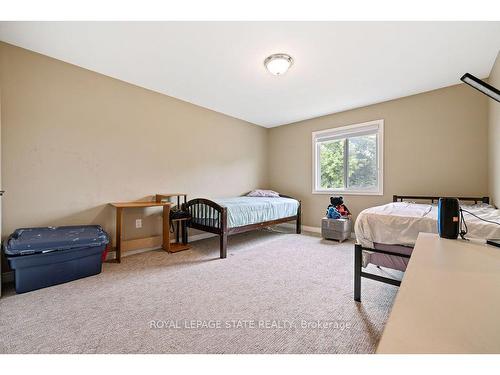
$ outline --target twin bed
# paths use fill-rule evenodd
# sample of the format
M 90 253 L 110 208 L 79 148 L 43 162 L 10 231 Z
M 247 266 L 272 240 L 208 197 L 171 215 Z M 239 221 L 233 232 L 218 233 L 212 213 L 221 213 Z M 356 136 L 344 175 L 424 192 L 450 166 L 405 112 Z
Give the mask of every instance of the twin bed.
M 296 233 L 301 233 L 301 205 L 300 201 L 288 196 L 279 194 L 279 197 L 252 197 L 246 196 L 240 197 L 211 200 L 201 198 L 189 200 L 185 205 L 185 209 L 192 215 L 189 224 L 191 228 L 219 235 L 220 240 L 220 258 L 226 258 L 227 254 L 227 238 L 229 234 L 241 233 L 291 221 L 296 221 Z
M 363 210 L 358 216 L 355 225 L 356 243 L 355 247 L 354 284 L 354 299 L 359 302 L 361 298 L 361 277 L 399 286 L 401 281 L 362 271 L 370 264 L 380 267 L 384 267 L 401 271 L 405 271 L 419 232 L 437 233 L 437 205 L 438 197 L 418 196 L 400 196 L 394 195 L 392 203 Z M 464 212 L 464 219 L 468 228 L 467 238 L 483 239 L 492 238 L 500 238 L 500 225 L 486 222 L 473 215 L 495 222 L 500 222 L 500 211 L 493 206 L 489 205 L 489 197 L 483 197 L 479 198 L 463 197 L 459 199 L 462 207 L 471 213 Z
M 401 281 L 363 271 L 369 264 L 401 271 L 405 271 L 419 232 L 437 233 L 437 205 L 438 197 L 416 196 L 395 196 L 392 203 L 363 210 L 359 215 L 355 224 L 355 232 L 356 236 L 354 270 L 354 300 L 361 301 L 361 277 L 399 286 Z M 218 235 L 220 239 L 220 258 L 227 258 L 227 239 L 230 234 L 245 232 L 295 220 L 297 234 L 301 233 L 301 202 L 289 196 L 279 195 L 279 197 L 242 197 L 211 200 L 200 198 L 188 201 L 184 207 L 191 215 L 189 227 Z M 463 208 L 470 212 L 463 212 L 468 231 L 467 237 L 479 239 L 500 238 L 500 225 L 491 222 L 500 222 L 500 210 L 490 205 L 488 197 L 473 198 L 461 196 L 460 201 Z M 489 223 L 475 216 L 492 221 Z

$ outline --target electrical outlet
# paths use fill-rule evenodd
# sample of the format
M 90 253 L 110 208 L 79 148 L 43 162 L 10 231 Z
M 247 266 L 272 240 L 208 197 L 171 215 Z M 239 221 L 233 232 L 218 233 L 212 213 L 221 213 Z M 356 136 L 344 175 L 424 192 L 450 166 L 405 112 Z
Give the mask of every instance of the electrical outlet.
M 135 224 L 136 228 L 139 229 L 137 228 L 142 228 L 142 219 L 136 219 Z

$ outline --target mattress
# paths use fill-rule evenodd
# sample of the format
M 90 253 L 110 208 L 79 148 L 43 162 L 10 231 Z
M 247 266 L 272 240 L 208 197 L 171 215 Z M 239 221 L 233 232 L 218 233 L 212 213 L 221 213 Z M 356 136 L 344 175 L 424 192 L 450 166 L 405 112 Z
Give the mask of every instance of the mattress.
M 395 202 L 384 205 L 365 209 L 359 214 L 355 223 L 355 233 L 357 241 L 365 248 L 371 248 L 398 253 L 410 254 L 420 232 L 437 233 L 437 204 L 424 204 L 405 202 Z M 464 218 L 468 231 L 466 238 L 483 240 L 489 238 L 500 238 L 500 225 L 483 221 L 464 211 Z M 400 257 L 363 251 L 363 266 L 366 267 L 368 263 L 399 270 L 405 271 L 409 259 Z M 500 210 L 496 209 L 490 205 L 481 203 L 472 205 L 461 205 L 462 208 L 484 219 L 500 223 Z
M 409 261 L 409 258 L 394 255 L 390 255 L 379 253 L 367 251 L 363 251 L 362 256 L 362 264 L 364 268 L 370 263 L 378 266 L 383 267 L 389 268 L 401 271 L 405 271 Z M 374 248 L 380 250 L 391 252 L 397 254 L 401 254 L 412 255 L 413 247 L 404 246 L 398 245 L 391 245 L 374 243 Z
M 355 232 L 357 241 L 364 247 L 373 248 L 374 243 L 406 246 L 413 247 L 420 232 L 437 233 L 437 205 L 402 202 L 395 202 L 384 205 L 365 209 L 359 214 L 355 223 Z M 467 238 L 476 239 L 500 238 L 500 225 L 485 222 L 464 211 L 464 219 L 468 229 Z M 500 210 L 496 209 L 490 205 L 481 203 L 472 205 L 461 205 L 462 208 L 484 219 L 500 223 Z
M 213 201 L 227 208 L 227 224 L 229 228 L 237 227 L 269 221 L 280 219 L 297 215 L 299 204 L 297 200 L 289 198 L 251 197 L 244 196 L 232 198 L 214 199 Z

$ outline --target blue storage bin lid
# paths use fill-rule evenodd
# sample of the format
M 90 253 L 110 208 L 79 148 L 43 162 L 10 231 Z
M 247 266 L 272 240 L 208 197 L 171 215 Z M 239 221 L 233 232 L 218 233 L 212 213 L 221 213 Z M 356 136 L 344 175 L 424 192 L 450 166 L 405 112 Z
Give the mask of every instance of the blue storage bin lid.
M 98 225 L 86 225 L 84 226 L 66 226 L 56 227 L 24 228 L 18 229 L 9 237 L 4 246 L 5 254 L 12 256 L 40 253 L 77 248 L 83 248 L 101 246 L 108 244 L 109 240 L 108 234 Z

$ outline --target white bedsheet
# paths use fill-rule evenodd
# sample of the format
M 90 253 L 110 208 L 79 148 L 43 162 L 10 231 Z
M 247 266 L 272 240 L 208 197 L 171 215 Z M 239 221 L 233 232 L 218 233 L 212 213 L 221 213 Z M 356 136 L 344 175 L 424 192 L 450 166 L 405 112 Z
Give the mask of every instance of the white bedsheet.
M 357 240 L 363 247 L 373 248 L 373 243 L 389 244 L 409 246 L 414 246 L 419 232 L 437 233 L 437 205 L 412 203 L 408 202 L 397 202 L 366 209 L 359 214 L 355 223 L 355 232 Z M 485 222 L 464 212 L 464 218 L 468 228 L 466 238 L 477 239 L 483 239 L 500 238 L 500 225 Z M 469 211 L 482 218 L 500 223 L 500 210 L 486 204 L 478 204 L 474 205 L 461 205 L 463 209 Z

